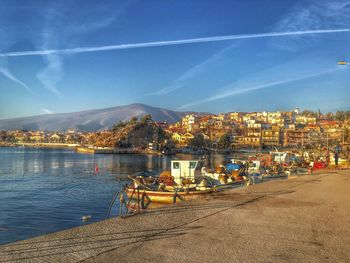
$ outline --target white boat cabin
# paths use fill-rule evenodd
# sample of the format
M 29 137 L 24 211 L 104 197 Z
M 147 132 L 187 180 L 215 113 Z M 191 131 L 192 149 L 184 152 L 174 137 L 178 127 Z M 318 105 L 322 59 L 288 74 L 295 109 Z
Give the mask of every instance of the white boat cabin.
M 250 162 L 249 165 L 248 169 L 248 173 L 252 174 L 255 173 L 260 173 L 260 168 L 261 162 L 258 160 L 254 160 Z
M 173 177 L 176 184 L 181 185 L 182 183 L 182 179 L 189 179 L 194 182 L 197 177 L 201 176 L 199 161 L 195 160 L 172 160 L 171 163 L 171 174 Z
M 236 164 L 240 163 L 244 165 L 245 163 L 246 165 L 246 160 L 235 159 L 231 159 L 231 163 Z
M 290 161 L 290 157 L 291 157 L 289 153 L 287 152 L 272 152 L 270 153 L 272 157 L 272 161 L 278 163 L 288 163 Z

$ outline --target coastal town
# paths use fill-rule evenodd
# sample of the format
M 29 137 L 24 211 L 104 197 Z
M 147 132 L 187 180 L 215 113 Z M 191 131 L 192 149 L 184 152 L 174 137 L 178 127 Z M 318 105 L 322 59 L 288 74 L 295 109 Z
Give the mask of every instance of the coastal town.
M 181 121 L 175 123 L 155 122 L 150 115 L 145 115 L 139 119 L 135 117 L 128 121 L 118 123 L 110 130 L 87 132 L 70 129 L 64 132 L 60 131 L 28 131 L 24 130 L 0 131 L 0 141 L 2 145 L 53 146 L 83 146 L 87 148 L 121 148 L 163 150 L 174 150 L 186 152 L 194 152 L 199 150 L 214 151 L 231 151 L 243 149 L 260 149 L 258 150 L 281 148 L 300 148 L 310 149 L 314 148 L 342 146 L 343 150 L 349 152 L 350 132 L 350 112 L 322 113 L 305 110 L 301 111 L 297 108 L 291 111 L 234 112 L 218 114 L 189 114 L 182 117 Z
M 67 263 L 144 262 L 238 263 L 295 262 L 350 263 L 350 85 L 350 0 L 319 1 L 315 0 L 191 1 L 163 1 L 106 0 L 102 1 L 2 0 L 0 22 L 0 262 L 63 262 Z
M 32 262 L 47 261 L 86 262 L 109 262 L 115 258 L 122 258 L 125 262 L 148 261 L 157 262 L 158 257 L 167 258 L 174 252 L 176 261 L 184 261 L 197 255 L 193 262 L 237 262 L 233 258 L 244 258 L 243 262 L 280 262 L 279 258 L 288 258 L 287 262 L 303 261 L 307 257 L 310 261 L 347 262 L 349 254 L 346 243 L 349 213 L 349 111 L 326 115 L 296 109 L 290 112 L 267 112 L 214 114 L 187 114 L 178 123 L 155 122 L 150 115 L 119 122 L 109 130 L 97 132 L 80 132 L 73 130 L 64 132 L 26 131 L 1 131 L 3 145 L 23 147 L 19 152 L 15 147 L 3 147 L 4 154 L 31 157 L 38 163 L 33 165 L 34 175 L 40 181 L 42 177 L 35 174 L 46 166 L 44 162 L 51 159 L 54 165 L 44 172 L 55 179 L 78 177 L 68 184 L 75 194 L 78 190 L 73 184 L 86 184 L 86 180 L 94 180 L 89 189 L 98 189 L 112 173 L 113 179 L 106 181 L 111 190 L 97 190 L 93 202 L 98 196 L 105 195 L 109 198 L 87 210 L 79 210 L 68 216 L 74 224 L 70 227 L 57 227 L 53 231 L 19 238 L 3 227 L 1 231 L 9 233 L 8 242 L 1 246 L 0 261 L 14 262 L 32 260 Z M 96 156 L 77 154 L 67 149 L 33 150 L 28 147 L 74 147 L 78 152 L 93 153 L 131 153 L 124 149 L 145 148 L 142 153 L 152 153 L 169 154 L 171 148 L 184 153 L 190 153 L 189 160 L 181 154 L 167 157 L 142 154 L 100 155 Z M 58 192 L 59 198 L 66 197 L 67 192 L 62 186 L 49 182 L 53 193 Z M 216 165 L 210 166 L 205 153 L 218 152 Z M 164 166 L 142 166 L 138 161 L 150 161 L 168 163 Z M 79 203 L 89 197 L 84 190 L 74 196 Z M 71 167 L 83 166 L 84 172 L 74 173 Z M 255 253 L 246 253 L 247 244 L 259 254 L 258 260 Z M 63 155 L 64 164 L 57 164 L 58 155 Z M 42 163 L 38 162 L 38 156 L 50 156 Z M 157 174 L 153 175 L 147 167 L 156 168 Z M 95 219 L 98 208 L 104 216 Z M 186 244 L 181 248 L 182 253 L 178 253 L 178 244 Z M 220 258 L 212 253 L 213 249 L 220 252 Z M 236 242 L 238 249 L 232 250 L 231 244 Z M 69 154 L 73 157 L 71 162 L 65 159 Z M 246 153 L 236 153 L 241 150 L 250 150 Z M 328 224 L 334 217 L 336 224 Z M 113 152 L 102 151 L 112 148 Z M 193 242 L 200 242 L 196 247 Z M 113 174 L 117 166 L 118 172 Z M 285 248 L 293 245 L 293 249 Z

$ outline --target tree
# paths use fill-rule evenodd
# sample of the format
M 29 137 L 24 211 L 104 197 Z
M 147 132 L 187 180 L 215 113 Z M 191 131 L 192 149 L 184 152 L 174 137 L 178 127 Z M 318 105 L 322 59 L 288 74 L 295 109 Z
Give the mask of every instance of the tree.
M 230 146 L 231 142 L 231 137 L 229 133 L 224 133 L 226 134 L 222 135 L 219 141 L 219 145 L 220 143 L 224 148 L 228 148 Z
M 318 113 L 310 110 L 304 110 L 301 115 L 303 116 L 310 117 L 316 117 L 316 118 L 318 117 Z
M 121 121 L 120 121 L 112 127 L 112 131 L 115 132 L 122 128 L 124 128 L 127 124 Z
M 138 118 L 135 116 L 130 119 L 130 124 L 136 124 L 138 122 Z
M 344 112 L 342 111 L 337 111 L 335 115 L 335 119 L 341 121 L 345 120 L 344 119 Z
M 165 139 L 164 149 L 168 149 L 169 150 L 175 148 L 175 142 L 170 138 L 166 138 L 168 139 Z
M 141 125 L 144 125 L 149 124 L 153 122 L 152 116 L 151 114 L 147 114 L 143 116 L 140 121 Z
M 189 141 L 189 146 L 190 146 L 196 149 L 204 148 L 206 145 L 206 144 L 203 134 L 199 133 L 195 135 L 194 138 Z
M 161 143 L 162 144 L 165 140 L 167 137 L 167 135 L 164 130 L 160 127 L 156 126 L 155 131 L 156 133 L 157 143 Z
M 7 132 L 5 131 L 0 131 L 0 141 L 6 141 L 7 137 Z
M 10 143 L 15 143 L 16 141 L 16 140 L 15 136 L 10 134 L 10 135 L 7 136 L 6 141 Z
M 334 119 L 339 121 L 343 121 L 348 120 L 350 119 L 350 111 L 337 111 L 335 115 L 334 114 Z
M 332 112 L 328 112 L 326 115 L 326 118 L 329 120 L 333 120 L 334 118 L 334 114 Z
M 344 131 L 344 142 L 349 142 L 349 129 L 346 127 L 345 126 L 343 133 Z

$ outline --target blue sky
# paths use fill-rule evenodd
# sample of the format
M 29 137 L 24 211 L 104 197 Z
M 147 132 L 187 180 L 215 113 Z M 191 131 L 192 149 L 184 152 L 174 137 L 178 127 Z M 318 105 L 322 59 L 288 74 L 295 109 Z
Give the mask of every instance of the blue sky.
M 319 1 L 299 0 L 277 0 L 213 1 L 209 0 L 91 1 L 35 1 L 1 0 L 0 21 L 0 119 L 49 113 L 69 112 L 122 105 L 138 102 L 175 110 L 189 110 L 211 112 L 274 110 L 286 110 L 298 107 L 316 110 L 320 109 L 325 112 L 350 109 L 350 66 L 337 66 L 337 60 L 350 60 L 350 0 Z

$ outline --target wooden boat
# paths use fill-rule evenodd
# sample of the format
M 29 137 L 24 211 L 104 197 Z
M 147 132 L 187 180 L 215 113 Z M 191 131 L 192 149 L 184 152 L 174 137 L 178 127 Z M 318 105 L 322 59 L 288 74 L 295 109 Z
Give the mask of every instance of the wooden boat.
M 249 178 L 245 178 L 241 180 L 237 180 L 226 183 L 213 185 L 215 186 L 213 187 L 218 190 L 229 189 L 233 188 L 246 187 L 250 185 L 250 180 Z
M 173 160 L 171 163 L 171 172 L 165 172 L 166 175 L 162 178 L 162 175 L 157 178 L 151 178 L 154 182 L 149 182 L 144 177 L 131 178 L 134 184 L 127 189 L 127 195 L 129 199 L 138 200 L 143 204 L 148 202 L 167 203 L 174 203 L 193 199 L 201 196 L 205 196 L 217 189 L 213 187 L 208 187 L 206 182 L 202 177 L 198 165 L 199 161 L 195 160 Z
M 149 202 L 163 203 L 168 204 L 176 203 L 184 201 L 192 200 L 199 197 L 204 197 L 215 190 L 212 188 L 203 189 L 201 190 L 193 189 L 178 191 L 172 191 L 166 190 L 164 191 L 154 190 L 138 189 L 133 187 L 127 188 L 127 195 L 129 199 L 134 200 L 139 200 L 143 206 Z
M 270 180 L 277 179 L 287 179 L 289 178 L 289 174 L 287 173 L 284 173 L 280 174 L 254 174 L 250 175 L 250 179 L 252 184 L 259 183 Z
M 204 167 L 202 167 L 201 172 L 203 177 L 208 181 L 208 185 L 212 186 L 219 190 L 221 189 L 225 189 L 241 187 L 247 187 L 250 183 L 250 179 L 245 176 L 245 166 L 243 165 L 243 161 L 238 161 L 242 164 L 238 164 L 236 160 L 232 159 L 231 162 L 233 163 L 228 163 L 226 166 L 222 165 L 218 166 L 215 171 L 209 171 Z

